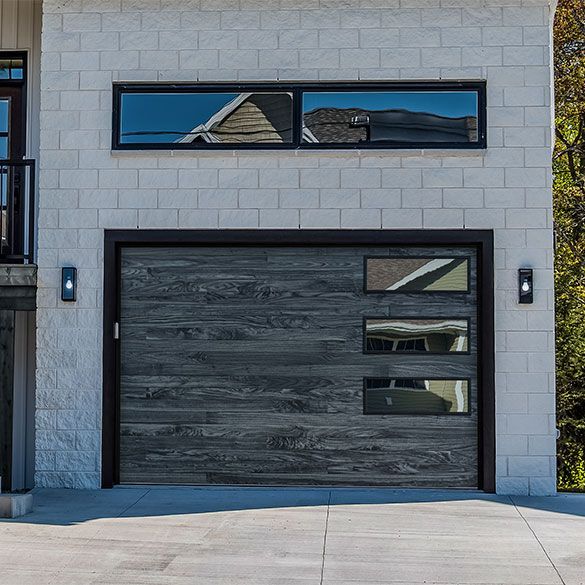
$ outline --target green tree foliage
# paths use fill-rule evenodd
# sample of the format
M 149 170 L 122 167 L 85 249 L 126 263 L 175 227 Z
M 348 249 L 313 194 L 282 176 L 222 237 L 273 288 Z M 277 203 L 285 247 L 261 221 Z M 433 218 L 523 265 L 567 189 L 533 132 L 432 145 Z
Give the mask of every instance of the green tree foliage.
M 561 433 L 559 444 L 559 488 L 566 490 L 585 490 L 585 0 L 559 0 L 554 27 L 554 50 L 556 137 L 553 162 L 554 178 L 554 210 L 556 241 L 555 257 L 557 397 L 558 423 Z

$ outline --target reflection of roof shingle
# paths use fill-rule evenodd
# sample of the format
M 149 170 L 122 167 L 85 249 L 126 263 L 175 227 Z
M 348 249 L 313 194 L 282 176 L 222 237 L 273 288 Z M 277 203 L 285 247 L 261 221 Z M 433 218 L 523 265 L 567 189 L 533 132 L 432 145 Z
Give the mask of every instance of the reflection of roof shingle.
M 244 93 L 239 95 L 215 113 L 205 122 L 192 129 L 189 134 L 177 141 L 183 143 L 203 142 L 216 143 L 274 143 L 291 142 L 292 134 L 292 95 L 288 93 Z
M 254 94 L 245 100 L 241 105 L 222 121 L 213 128 L 213 132 L 220 141 L 232 143 L 261 142 L 268 142 L 272 143 L 287 142 L 291 141 L 292 129 L 291 98 L 289 94 L 278 94 Z
M 368 140 L 368 131 L 365 127 L 355 128 L 350 127 L 351 119 L 355 116 L 369 116 L 369 141 L 408 142 L 463 142 L 478 141 L 477 119 L 474 115 L 454 118 L 423 112 L 413 112 L 403 109 L 392 109 L 376 111 L 370 111 L 358 108 L 343 109 L 330 107 L 316 109 L 304 114 L 304 124 L 319 143 L 358 143 Z
M 446 290 L 456 292 L 461 292 L 468 288 L 467 260 L 463 258 L 426 258 L 369 258 L 367 268 L 367 288 L 373 290 L 398 290 L 407 292 L 409 290 Z
M 368 258 L 367 283 L 368 288 L 375 290 L 383 290 L 388 288 L 414 272 L 429 262 L 429 259 L 419 258 L 402 258 L 398 261 L 390 261 L 386 258 Z
M 356 143 L 366 140 L 366 128 L 351 128 L 349 125 L 352 117 L 369 113 L 364 110 L 356 108 L 347 109 L 331 108 L 320 108 L 304 114 L 304 123 L 314 135 L 318 142 L 329 143 L 341 142 L 344 143 Z

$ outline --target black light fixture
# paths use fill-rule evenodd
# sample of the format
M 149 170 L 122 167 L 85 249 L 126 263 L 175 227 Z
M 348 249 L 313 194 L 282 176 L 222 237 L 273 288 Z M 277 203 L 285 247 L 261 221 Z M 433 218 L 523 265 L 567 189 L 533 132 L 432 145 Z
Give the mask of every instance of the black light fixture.
M 519 303 L 524 304 L 529 304 L 533 303 L 533 269 L 522 268 L 518 270 L 519 280 Z
M 77 269 L 74 267 L 62 267 L 62 276 L 61 297 L 62 301 L 67 302 L 76 302 L 77 274 Z

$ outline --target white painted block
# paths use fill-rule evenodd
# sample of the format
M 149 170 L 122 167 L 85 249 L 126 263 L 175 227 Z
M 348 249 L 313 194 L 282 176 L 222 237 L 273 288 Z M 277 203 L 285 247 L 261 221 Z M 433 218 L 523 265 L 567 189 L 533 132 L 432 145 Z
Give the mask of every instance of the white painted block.
M 37 413 L 38 441 L 36 480 L 40 486 L 99 487 L 99 443 L 103 230 L 118 228 L 349 228 L 395 229 L 458 228 L 495 230 L 498 492 L 545 494 L 554 493 L 554 413 L 550 140 L 549 12 L 543 1 L 385 0 L 328 2 L 283 0 L 267 5 L 250 0 L 167 0 L 158 8 L 143 0 L 95 4 L 83 11 L 78 4 L 45 0 L 42 71 L 39 246 Z M 361 151 L 169 153 L 110 153 L 112 81 L 195 81 L 414 79 L 487 79 L 488 94 L 488 147 L 486 151 Z M 83 282 L 76 307 L 63 308 L 58 300 L 59 266 L 64 262 L 77 263 Z M 535 305 L 518 308 L 515 271 L 523 264 L 536 268 Z M 77 380 L 83 381 L 84 391 L 72 389 Z

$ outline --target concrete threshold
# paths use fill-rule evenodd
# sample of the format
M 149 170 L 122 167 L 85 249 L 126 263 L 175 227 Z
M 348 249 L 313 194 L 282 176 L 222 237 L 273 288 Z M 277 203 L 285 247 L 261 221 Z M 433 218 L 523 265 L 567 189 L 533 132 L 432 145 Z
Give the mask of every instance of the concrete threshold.
M 32 512 L 33 510 L 33 497 L 32 493 L 16 494 L 4 493 L 6 494 L 0 494 L 0 518 L 15 518 L 23 516 Z

